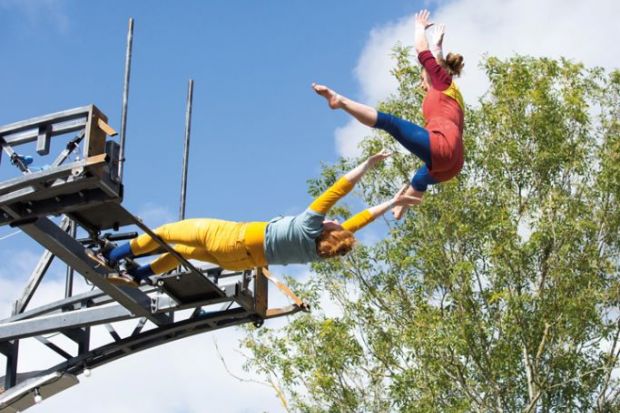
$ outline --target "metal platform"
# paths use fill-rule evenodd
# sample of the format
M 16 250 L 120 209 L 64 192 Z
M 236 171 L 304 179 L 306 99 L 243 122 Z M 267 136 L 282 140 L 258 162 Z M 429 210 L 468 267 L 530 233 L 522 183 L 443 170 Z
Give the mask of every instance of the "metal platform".
M 76 376 L 82 372 L 140 351 L 193 335 L 250 322 L 261 325 L 265 319 L 291 314 L 306 309 L 300 300 L 285 309 L 268 309 L 268 279 L 262 269 L 239 272 L 224 271 L 218 267 L 197 268 L 177 253 L 138 218 L 122 206 L 123 188 L 119 172 L 119 145 L 105 137 L 115 133 L 107 124 L 107 118 L 93 104 L 0 127 L 0 145 L 7 156 L 2 159 L 2 166 L 11 163 L 19 175 L 0 183 L 0 224 L 19 228 L 42 246 L 45 250 L 16 303 L 13 314 L 0 322 L 0 353 L 6 357 L 6 373 L 4 377 L 4 392 L 0 392 L 0 412 L 20 411 L 32 405 L 36 394 L 46 397 L 78 383 Z M 106 279 L 109 270 L 101 267 L 86 254 L 86 246 L 104 242 L 102 231 L 121 229 L 129 225 L 136 226 L 159 244 L 160 250 L 171 254 L 180 262 L 180 269 L 175 273 L 156 278 L 155 285 L 131 288 L 112 285 Z M 93 291 L 73 296 L 71 288 L 73 278 L 68 273 L 65 297 L 38 308 L 28 309 L 28 305 L 50 266 L 55 256 L 93 285 Z M 63 362 L 32 372 L 18 374 L 19 341 L 33 336 L 46 348 L 61 356 Z M 51 139 L 67 139 L 67 145 L 48 167 L 39 171 L 31 170 L 27 156 L 17 152 L 30 144 L 39 156 L 49 156 Z M 96 348 L 91 347 L 90 331 L 98 326 L 107 328 L 111 342 Z M 71 351 L 43 336 L 50 333 L 63 335 L 78 345 Z M 136 325 L 132 332 L 124 337 L 117 332 L 113 323 L 135 319 Z M 80 159 L 65 163 L 69 156 L 81 146 Z M 84 239 L 76 239 L 76 226 L 89 235 Z M 54 216 L 63 216 L 59 223 L 54 220 Z

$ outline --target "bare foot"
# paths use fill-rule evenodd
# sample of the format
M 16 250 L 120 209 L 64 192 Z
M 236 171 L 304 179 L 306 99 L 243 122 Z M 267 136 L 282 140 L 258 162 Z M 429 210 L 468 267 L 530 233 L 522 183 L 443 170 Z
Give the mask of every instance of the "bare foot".
M 407 206 L 396 206 L 392 208 L 392 212 L 396 220 L 400 220 L 407 211 L 410 208 Z
M 338 109 L 343 107 L 343 101 L 342 96 L 338 95 L 337 93 L 330 89 L 326 86 L 314 83 L 312 85 L 313 90 L 318 94 L 322 96 L 327 100 L 328 104 L 331 109 Z
M 396 220 L 400 220 L 409 208 L 408 206 L 404 205 L 399 205 L 392 208 L 392 212 Z M 398 191 L 397 196 L 399 196 L 405 194 L 409 189 L 409 184 L 406 184 Z

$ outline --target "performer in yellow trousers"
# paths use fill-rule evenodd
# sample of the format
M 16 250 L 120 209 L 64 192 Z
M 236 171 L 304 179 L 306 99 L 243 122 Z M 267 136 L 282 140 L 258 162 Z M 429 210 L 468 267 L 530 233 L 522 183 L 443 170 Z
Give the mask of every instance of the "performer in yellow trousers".
M 295 216 L 279 217 L 267 222 L 236 222 L 205 218 L 185 220 L 160 226 L 154 232 L 166 242 L 174 245 L 174 249 L 185 258 L 210 262 L 229 270 L 243 270 L 273 264 L 305 263 L 344 255 L 350 251 L 356 242 L 353 233 L 365 226 L 394 206 L 409 206 L 419 203 L 419 199 L 399 193 L 392 199 L 358 213 L 343 223 L 325 219 L 325 215 L 336 202 L 350 192 L 366 171 L 390 155 L 384 151 L 380 151 L 346 174 L 316 199 L 311 204 L 303 213 Z M 137 285 L 142 280 L 152 275 L 164 273 L 177 267 L 179 263 L 170 253 L 164 253 L 152 262 L 110 278 L 111 282 Z M 109 264 L 114 265 L 121 259 L 144 255 L 159 249 L 159 244 L 146 233 L 103 254 Z

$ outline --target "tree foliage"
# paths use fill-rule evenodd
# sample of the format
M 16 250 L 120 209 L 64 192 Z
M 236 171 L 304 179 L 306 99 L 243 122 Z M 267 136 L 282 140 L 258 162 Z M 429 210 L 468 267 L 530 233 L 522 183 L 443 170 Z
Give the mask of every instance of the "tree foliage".
M 246 367 L 269 377 L 281 390 L 291 412 L 449 412 L 620 411 L 620 308 L 620 204 L 620 71 L 607 72 L 569 61 L 518 56 L 505 60 L 489 57 L 482 64 L 489 81 L 489 89 L 477 105 L 466 110 L 466 165 L 459 178 L 431 188 L 423 203 L 398 223 L 385 219 L 385 237 L 372 245 L 359 246 L 349 257 L 313 264 L 314 277 L 304 284 L 290 280 L 292 287 L 313 304 L 313 313 L 293 316 L 284 328 L 251 330 L 242 343 L 251 353 Z M 400 85 L 397 94 L 382 104 L 381 109 L 421 124 L 421 93 L 418 88 L 419 70 L 408 62 L 407 49 L 397 49 L 395 75 Z M 365 203 L 374 204 L 392 195 L 409 177 L 419 162 L 409 154 L 400 154 L 366 177 L 358 192 Z M 321 177 L 310 182 L 310 192 L 315 196 L 360 159 L 349 159 L 324 168 Z M 377 134 L 363 141 L 364 157 L 384 145 L 396 149 L 398 145 L 387 135 Z M 345 206 L 334 211 L 344 218 L 349 211 Z

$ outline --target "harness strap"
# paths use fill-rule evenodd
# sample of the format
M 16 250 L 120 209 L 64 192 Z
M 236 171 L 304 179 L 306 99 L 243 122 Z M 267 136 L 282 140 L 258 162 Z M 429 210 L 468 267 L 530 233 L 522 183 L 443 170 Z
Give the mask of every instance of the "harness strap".
M 265 277 L 270 281 L 283 293 L 293 301 L 298 308 L 304 311 L 309 311 L 309 306 L 304 302 L 288 288 L 288 286 L 281 282 L 270 273 L 266 268 L 262 268 L 262 272 Z

